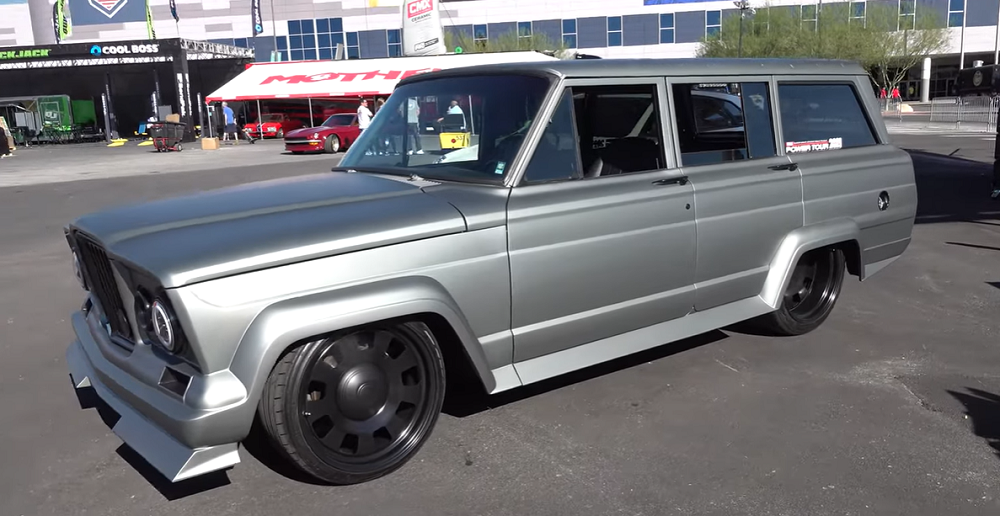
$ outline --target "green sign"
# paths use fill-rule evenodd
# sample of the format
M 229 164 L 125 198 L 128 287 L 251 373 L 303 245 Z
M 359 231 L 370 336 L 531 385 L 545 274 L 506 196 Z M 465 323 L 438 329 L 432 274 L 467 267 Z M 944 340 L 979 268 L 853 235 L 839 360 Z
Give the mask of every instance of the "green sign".
M 0 51 L 0 60 L 11 59 L 20 59 L 43 58 L 49 57 L 50 49 L 24 49 L 22 50 L 18 50 Z
M 463 51 L 462 47 L 456 47 L 455 49 L 455 53 L 459 53 L 459 54 L 463 53 Z

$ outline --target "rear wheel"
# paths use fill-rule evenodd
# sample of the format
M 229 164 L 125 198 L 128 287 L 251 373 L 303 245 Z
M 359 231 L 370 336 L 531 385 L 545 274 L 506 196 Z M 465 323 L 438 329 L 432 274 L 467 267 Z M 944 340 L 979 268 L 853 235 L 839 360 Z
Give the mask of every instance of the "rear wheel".
M 337 484 L 353 484 L 375 479 L 396 470 L 410 459 L 428 438 L 441 410 L 445 391 L 443 355 L 428 327 L 421 323 L 410 322 L 392 325 L 378 325 L 345 332 L 301 345 L 284 355 L 271 372 L 260 401 L 259 411 L 263 425 L 276 449 L 300 469 L 326 482 Z
M 777 310 L 761 318 L 759 322 L 772 333 L 785 336 L 801 335 L 812 331 L 820 326 L 831 313 L 842 289 L 846 263 L 844 253 L 838 248 L 822 248 L 805 253 L 797 263 L 784 293 L 781 304 Z
M 330 136 L 326 138 L 325 145 L 325 151 L 328 153 L 335 153 L 339 152 L 340 148 L 340 141 L 338 136 L 334 135 L 330 135 Z

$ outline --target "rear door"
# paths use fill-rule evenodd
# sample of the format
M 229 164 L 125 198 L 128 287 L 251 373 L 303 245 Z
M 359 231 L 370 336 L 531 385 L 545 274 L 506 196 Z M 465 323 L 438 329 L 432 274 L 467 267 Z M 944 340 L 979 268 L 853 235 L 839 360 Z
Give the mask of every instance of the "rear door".
M 776 133 L 774 84 L 770 76 L 743 76 L 739 77 L 692 77 L 670 78 L 668 82 L 676 141 L 674 151 L 682 169 L 694 185 L 697 234 L 696 296 L 695 309 L 700 311 L 760 294 L 776 249 L 786 234 L 802 225 L 802 192 L 800 174 L 780 149 Z M 733 93 L 714 92 L 713 85 L 721 82 L 731 84 Z
M 861 274 L 869 274 L 889 263 L 907 247 L 911 234 L 917 201 L 911 159 L 907 153 L 889 144 L 885 130 L 868 114 L 877 112 L 874 95 L 861 93 L 866 91 L 868 79 L 850 76 L 776 76 L 783 145 L 790 159 L 798 165 L 803 181 L 804 223 L 809 225 L 844 217 L 852 218 L 861 228 L 860 245 L 865 267 Z

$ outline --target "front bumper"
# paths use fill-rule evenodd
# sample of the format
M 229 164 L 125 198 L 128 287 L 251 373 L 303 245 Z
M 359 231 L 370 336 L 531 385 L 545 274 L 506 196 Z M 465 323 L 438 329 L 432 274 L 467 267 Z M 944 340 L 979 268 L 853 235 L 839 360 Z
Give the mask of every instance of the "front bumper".
M 318 139 L 297 139 L 295 140 L 286 140 L 285 143 L 286 150 L 290 152 L 317 152 L 324 151 L 324 140 Z
M 170 481 L 175 482 L 239 464 L 238 444 L 246 435 L 252 422 L 253 407 L 248 405 L 246 393 L 237 379 L 227 371 L 219 375 L 192 375 L 182 395 L 175 394 L 162 385 L 166 363 L 152 352 L 150 346 L 140 343 L 130 353 L 113 344 L 99 325 L 96 312 L 85 313 L 81 311 L 73 314 L 72 323 L 77 339 L 67 348 L 66 359 L 74 389 L 90 388 L 121 417 L 111 430 Z

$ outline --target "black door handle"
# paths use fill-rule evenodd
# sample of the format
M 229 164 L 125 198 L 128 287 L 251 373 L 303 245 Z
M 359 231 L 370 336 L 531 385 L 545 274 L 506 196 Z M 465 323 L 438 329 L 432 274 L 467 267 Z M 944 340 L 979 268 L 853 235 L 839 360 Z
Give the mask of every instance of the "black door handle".
M 798 167 L 797 163 L 790 163 L 786 164 L 776 165 L 767 167 L 772 170 L 780 170 L 797 171 Z
M 663 179 L 655 181 L 652 184 L 660 186 L 665 185 L 672 185 L 676 184 L 681 186 L 686 185 L 689 181 L 688 176 L 678 176 Z

